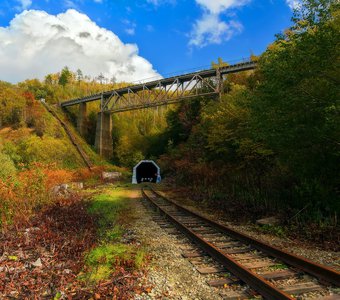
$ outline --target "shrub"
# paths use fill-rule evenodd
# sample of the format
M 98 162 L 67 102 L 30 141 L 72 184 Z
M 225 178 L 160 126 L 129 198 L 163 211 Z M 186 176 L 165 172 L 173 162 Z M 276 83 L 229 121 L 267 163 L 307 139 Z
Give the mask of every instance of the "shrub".
M 10 177 L 6 179 L 0 179 L 0 227 L 5 227 L 15 222 L 28 222 L 33 213 L 38 209 L 49 203 L 53 200 L 50 193 L 51 188 L 56 185 L 73 180 L 73 174 L 69 171 L 56 169 L 55 164 L 48 165 L 34 164 L 30 168 L 21 171 L 17 174 L 16 178 Z
M 7 154 L 0 152 L 0 179 L 4 180 L 11 176 L 15 175 L 16 173 L 16 169 L 14 164 L 10 157 Z

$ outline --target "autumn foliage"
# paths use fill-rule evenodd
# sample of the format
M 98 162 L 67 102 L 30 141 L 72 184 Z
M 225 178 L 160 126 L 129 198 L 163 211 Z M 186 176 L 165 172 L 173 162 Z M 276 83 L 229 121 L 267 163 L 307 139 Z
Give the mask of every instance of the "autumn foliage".
M 23 168 L 17 175 L 6 179 L 0 179 L 0 224 L 3 228 L 15 222 L 28 222 L 33 213 L 44 205 L 53 202 L 53 197 L 51 191 L 53 187 L 59 184 L 72 181 L 73 176 L 73 172 L 66 170 L 61 170 L 56 168 L 55 164 L 49 165 L 44 165 L 39 163 L 35 163 L 28 169 Z

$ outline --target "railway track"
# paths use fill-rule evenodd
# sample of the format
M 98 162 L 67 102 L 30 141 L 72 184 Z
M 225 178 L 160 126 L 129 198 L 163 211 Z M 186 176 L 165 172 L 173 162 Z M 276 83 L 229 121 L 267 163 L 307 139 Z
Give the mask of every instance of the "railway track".
M 146 189 L 142 188 L 143 197 L 161 214 L 163 220 L 167 220 L 190 239 L 195 246 L 184 252 L 183 256 L 196 262 L 198 271 L 203 274 L 212 274 L 216 276 L 207 283 L 215 287 L 226 287 L 241 282 L 249 286 L 248 294 L 232 292 L 230 299 L 241 299 L 252 298 L 256 295 L 260 295 L 266 299 L 309 299 L 309 293 L 320 295 L 315 299 L 340 299 L 340 295 L 331 293 L 330 289 L 340 286 L 340 273 L 330 268 L 315 263 L 264 243 L 227 227 L 181 206 L 161 195 L 150 188 Z M 213 266 L 206 265 L 208 256 L 213 262 Z

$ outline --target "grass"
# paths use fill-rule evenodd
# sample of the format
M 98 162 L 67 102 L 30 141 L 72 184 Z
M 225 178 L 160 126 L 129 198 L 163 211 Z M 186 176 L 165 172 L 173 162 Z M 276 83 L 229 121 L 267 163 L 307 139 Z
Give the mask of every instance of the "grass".
M 125 232 L 126 221 L 133 218 L 130 206 L 130 195 L 128 190 L 122 188 L 110 189 L 107 188 L 97 195 L 93 197 L 91 204 L 88 209 L 89 213 L 96 215 L 98 218 L 98 233 L 100 241 L 98 246 L 91 250 L 87 255 L 85 260 L 86 270 L 81 274 L 80 278 L 90 283 L 97 283 L 103 280 L 107 280 L 122 269 L 131 271 L 140 269 L 144 265 L 146 254 L 143 248 L 134 244 L 126 244 L 122 243 L 122 238 Z
M 269 267 L 270 270 L 283 270 L 288 269 L 288 266 L 284 264 L 279 263 L 273 266 Z
M 281 226 L 275 225 L 270 225 L 266 224 L 266 225 L 257 226 L 258 230 L 264 233 L 269 233 L 279 237 L 284 238 L 287 236 L 287 229 Z
M 66 123 L 68 128 L 74 136 L 75 136 L 78 143 L 85 152 L 93 164 L 99 166 L 99 165 L 106 166 L 111 166 L 108 162 L 100 157 L 94 150 L 79 134 L 75 128 L 70 122 L 65 113 L 64 113 L 59 109 L 54 109 L 55 112 L 58 116 L 61 119 Z

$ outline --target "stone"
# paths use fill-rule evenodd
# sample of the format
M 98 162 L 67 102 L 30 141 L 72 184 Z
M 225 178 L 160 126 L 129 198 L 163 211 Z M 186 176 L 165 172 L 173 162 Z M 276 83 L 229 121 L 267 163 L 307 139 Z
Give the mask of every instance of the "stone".
M 61 184 L 60 187 L 60 191 L 67 191 L 69 187 L 69 185 L 67 184 Z
M 196 268 L 199 273 L 204 274 L 210 274 L 217 273 L 226 272 L 226 269 L 218 267 L 198 267 Z
M 277 217 L 273 216 L 271 217 L 269 217 L 257 220 L 256 223 L 256 224 L 261 225 L 276 225 L 280 224 L 280 220 Z
M 38 258 L 35 262 L 31 263 L 34 267 L 42 267 L 42 263 L 40 258 Z
M 115 180 L 120 179 L 120 178 L 122 175 L 122 173 L 120 172 L 102 172 L 102 179 L 107 180 Z

